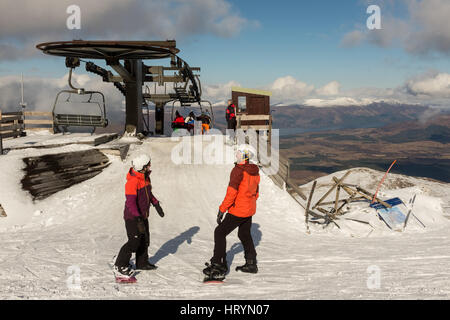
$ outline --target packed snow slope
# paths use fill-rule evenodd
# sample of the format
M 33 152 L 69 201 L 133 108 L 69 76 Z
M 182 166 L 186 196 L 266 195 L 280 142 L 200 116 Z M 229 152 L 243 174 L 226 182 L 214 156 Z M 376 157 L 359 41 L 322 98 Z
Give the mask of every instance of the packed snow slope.
M 421 194 L 415 203 L 427 229 L 414 224 L 403 233 L 390 231 L 385 225 L 375 225 L 372 233 L 362 224 L 346 225 L 341 231 L 333 227 L 312 226 L 311 234 L 306 233 L 304 211 L 287 193 L 276 187 L 268 177 L 262 174 L 257 211 L 253 221 L 252 232 L 258 255 L 259 274 L 253 275 L 235 272 L 233 268 L 244 262 L 243 249 L 235 231 L 228 236 L 227 262 L 231 265 L 226 284 L 216 286 L 202 284 L 204 263 L 211 258 L 213 247 L 213 235 L 218 207 L 224 196 L 233 164 L 175 164 L 172 160 L 172 150 L 180 143 L 169 138 L 149 138 L 141 145 L 132 145 L 127 160 L 123 163 L 119 157 L 110 156 L 111 165 L 95 177 L 56 194 L 42 201 L 33 202 L 30 195 L 21 189 L 23 157 L 93 148 L 85 145 L 73 145 L 52 149 L 28 149 L 12 151 L 0 158 L 0 202 L 9 216 L 0 219 L 0 298 L 7 299 L 243 299 L 343 299 L 450 298 L 450 236 L 448 219 L 444 217 L 449 194 L 449 185 L 409 178 L 416 186 L 399 189 L 407 201 L 412 194 Z M 155 196 L 159 199 L 166 214 L 164 218 L 159 217 L 152 207 L 150 215 L 150 261 L 160 267 L 155 271 L 144 271 L 137 275 L 138 283 L 131 285 L 120 285 L 115 283 L 109 264 L 126 240 L 123 216 L 125 178 L 132 158 L 143 152 L 150 154 L 152 159 L 152 182 Z M 378 285 L 373 286 L 373 267 L 380 272 Z M 420 186 L 440 191 L 439 195 L 423 190 Z M 359 169 L 356 178 L 364 178 L 364 169 Z M 322 178 L 323 189 L 331 176 Z M 379 179 L 382 173 L 370 172 L 375 178 Z M 226 153 L 233 154 L 233 148 L 226 146 Z M 426 211 L 431 211 L 430 216 L 426 219 Z M 360 207 L 355 214 L 363 214 Z M 340 177 L 343 171 L 334 175 Z

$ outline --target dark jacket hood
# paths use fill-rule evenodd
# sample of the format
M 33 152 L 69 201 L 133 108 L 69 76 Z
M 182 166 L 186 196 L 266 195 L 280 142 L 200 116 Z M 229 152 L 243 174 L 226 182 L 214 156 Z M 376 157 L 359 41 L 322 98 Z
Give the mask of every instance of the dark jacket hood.
M 243 164 L 237 164 L 236 166 L 246 172 L 250 175 L 254 176 L 259 174 L 259 167 L 255 164 L 250 163 L 247 163 Z

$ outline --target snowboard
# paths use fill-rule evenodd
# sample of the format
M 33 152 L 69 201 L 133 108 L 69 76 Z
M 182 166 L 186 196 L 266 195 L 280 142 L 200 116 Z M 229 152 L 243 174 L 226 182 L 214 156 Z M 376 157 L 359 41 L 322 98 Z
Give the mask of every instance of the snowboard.
M 124 277 L 119 276 L 115 276 L 115 279 L 116 283 L 127 283 L 132 284 L 130 283 L 135 283 L 137 282 L 137 278 L 136 280 L 135 276 L 128 277 L 122 276 Z
M 215 286 L 213 285 L 222 286 L 241 286 L 245 285 L 245 283 L 242 279 L 238 279 L 232 278 L 233 279 L 225 278 L 227 279 L 219 280 L 214 280 L 214 279 L 203 281 L 203 283 L 205 286 L 210 285 Z
M 210 276 L 206 276 L 204 280 L 203 281 L 204 284 L 223 284 L 225 279 L 221 280 L 214 279 L 209 277 Z
M 130 277 L 126 276 L 117 275 L 114 270 L 114 266 L 116 258 L 116 256 L 114 256 L 112 260 L 109 264 L 109 266 L 111 269 L 115 278 L 115 282 L 117 283 L 126 284 L 136 283 L 137 281 L 136 277 L 134 275 Z

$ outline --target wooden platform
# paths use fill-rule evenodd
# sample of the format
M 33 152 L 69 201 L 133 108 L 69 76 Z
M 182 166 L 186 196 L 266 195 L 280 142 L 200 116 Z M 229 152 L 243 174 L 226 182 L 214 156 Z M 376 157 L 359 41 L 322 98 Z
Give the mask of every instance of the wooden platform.
M 3 149 L 18 150 L 30 148 L 53 148 L 60 147 L 72 144 L 83 144 L 97 146 L 112 141 L 120 136 L 116 133 L 109 133 L 96 135 L 96 134 L 93 135 L 86 133 L 57 134 L 42 133 L 44 134 L 35 134 L 24 137 L 6 140 L 3 141 Z
M 122 161 L 126 159 L 130 146 L 130 145 L 134 144 L 141 145 L 143 142 L 140 140 L 135 139 L 137 140 L 131 139 L 124 138 L 120 139 L 116 139 L 103 144 L 98 146 L 99 147 L 95 148 L 106 154 L 118 156 L 120 156 L 120 157 Z

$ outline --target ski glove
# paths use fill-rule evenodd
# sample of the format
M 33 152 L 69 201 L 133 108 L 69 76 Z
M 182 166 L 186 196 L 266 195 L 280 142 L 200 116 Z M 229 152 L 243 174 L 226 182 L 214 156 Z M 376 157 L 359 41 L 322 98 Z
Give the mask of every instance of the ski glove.
M 160 217 L 164 217 L 164 212 L 159 203 L 158 203 L 155 205 L 154 206 L 156 210 L 160 216 Z
M 146 234 L 146 230 L 144 222 L 142 218 L 140 216 L 137 220 L 137 227 L 139 234 Z
M 224 212 L 221 212 L 219 208 L 219 210 L 217 216 L 217 222 L 219 225 L 222 221 L 224 214 Z

